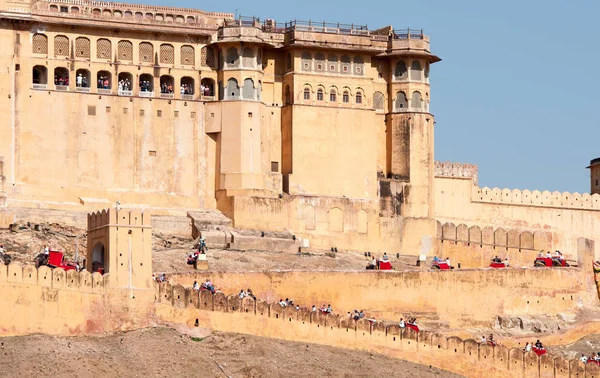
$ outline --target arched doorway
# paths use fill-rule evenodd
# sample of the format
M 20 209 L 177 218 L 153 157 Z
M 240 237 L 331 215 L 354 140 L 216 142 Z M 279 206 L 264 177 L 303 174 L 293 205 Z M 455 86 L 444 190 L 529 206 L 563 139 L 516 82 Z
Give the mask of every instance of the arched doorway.
M 174 81 L 172 76 L 166 75 L 162 75 L 160 78 L 160 97 L 163 98 L 167 98 L 171 99 L 174 98 Z
M 54 71 L 55 76 L 54 81 L 56 90 L 68 90 L 69 86 L 69 72 L 67 68 L 61 67 L 57 67 Z
M 204 78 L 201 81 L 201 95 L 203 100 L 207 101 L 211 101 L 215 100 L 215 90 L 214 79 Z
M 89 92 L 90 90 L 90 73 L 88 70 L 84 69 L 78 69 L 76 72 L 76 90 L 82 92 Z
M 142 74 L 139 78 L 139 89 L 140 91 L 139 96 L 142 97 L 154 97 L 154 88 L 153 86 L 154 82 L 154 78 L 152 75 L 148 74 Z
M 132 91 L 133 85 L 133 81 L 132 74 L 128 72 L 122 72 L 118 74 L 118 95 L 123 96 L 132 96 L 133 94 L 133 89 Z
M 33 88 L 36 89 L 46 89 L 47 87 L 48 76 L 47 73 L 47 69 L 45 66 L 41 66 L 37 65 L 39 66 L 34 66 L 33 69 L 32 73 L 33 75 L 32 79 L 33 83 Z
M 97 242 L 94 247 L 92 254 L 92 269 L 91 273 L 98 272 L 104 274 L 108 273 L 108 261 L 106 261 L 107 256 L 106 255 L 104 246 L 101 242 Z
M 194 98 L 194 79 L 186 76 L 187 77 L 182 77 L 180 83 L 180 91 L 181 99 L 188 100 L 193 100 Z
M 98 71 L 97 76 L 97 89 L 98 93 L 103 94 L 109 94 L 111 93 L 112 83 L 111 77 L 112 77 L 111 73 L 108 71 Z

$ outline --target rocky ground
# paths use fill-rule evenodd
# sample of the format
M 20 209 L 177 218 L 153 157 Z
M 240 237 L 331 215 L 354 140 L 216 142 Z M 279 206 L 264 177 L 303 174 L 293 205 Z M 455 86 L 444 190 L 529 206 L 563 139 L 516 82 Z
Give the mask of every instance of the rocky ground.
M 297 254 L 282 253 L 263 251 L 239 251 L 215 249 L 210 248 L 209 253 L 210 269 L 214 271 L 282 270 L 364 270 L 369 260 L 363 253 L 344 252 L 338 253 L 335 258 L 330 257 L 323 253 Z M 7 229 L 0 230 L 0 241 L 11 256 L 14 261 L 24 264 L 31 263 L 34 257 L 43 250 L 44 245 L 48 245 L 50 249 L 63 251 L 67 259 L 74 260 L 78 248 L 80 261 L 84 258 L 87 246 L 84 229 L 62 226 L 58 224 L 41 224 L 38 231 L 32 226 L 25 225 L 18 231 L 14 232 Z M 192 238 L 154 232 L 153 237 L 153 270 L 158 273 L 168 273 L 189 272 L 191 267 L 186 264 L 187 255 L 192 252 L 195 242 Z M 402 258 L 396 262 L 395 256 L 390 256 L 395 270 L 411 270 L 420 269 L 415 266 L 414 257 Z
M 396 377 L 449 378 L 461 376 L 441 370 L 371 353 L 302 343 L 289 342 L 238 334 L 216 333 L 201 339 L 184 336 L 169 328 L 155 328 L 98 337 L 57 337 L 37 335 L 1 338 L 0 362 L 3 377 L 87 377 L 92 376 L 115 377 L 200 377 L 263 378 L 288 376 L 317 377 Z

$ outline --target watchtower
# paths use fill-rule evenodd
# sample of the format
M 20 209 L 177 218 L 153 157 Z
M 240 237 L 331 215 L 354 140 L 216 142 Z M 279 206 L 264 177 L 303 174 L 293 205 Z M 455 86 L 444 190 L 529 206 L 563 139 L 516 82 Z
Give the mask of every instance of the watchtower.
M 590 161 L 590 165 L 586 168 L 590 168 L 590 178 L 591 190 L 591 194 L 600 194 L 600 158 L 597 158 Z
M 109 209 L 88 214 L 87 237 L 87 248 L 86 269 L 91 272 L 100 272 L 104 274 L 109 274 L 109 286 L 133 289 L 141 289 L 150 288 L 152 273 L 152 257 L 151 244 L 152 240 L 151 217 L 149 213 L 143 213 L 138 210 L 127 210 Z

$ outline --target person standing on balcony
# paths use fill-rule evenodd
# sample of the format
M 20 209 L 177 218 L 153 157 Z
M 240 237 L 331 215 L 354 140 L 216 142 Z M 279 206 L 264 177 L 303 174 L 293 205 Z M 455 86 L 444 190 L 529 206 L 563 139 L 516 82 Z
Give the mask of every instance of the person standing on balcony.
M 83 78 L 81 73 L 77 75 L 76 82 L 76 86 L 78 87 L 82 87 L 83 82 Z

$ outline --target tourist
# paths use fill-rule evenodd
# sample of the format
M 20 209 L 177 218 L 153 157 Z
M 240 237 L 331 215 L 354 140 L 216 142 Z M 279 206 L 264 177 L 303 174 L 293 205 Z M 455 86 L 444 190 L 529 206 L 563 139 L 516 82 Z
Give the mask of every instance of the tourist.
M 247 296 L 252 298 L 252 299 L 256 300 L 256 298 L 254 294 L 252 292 L 250 288 L 248 288 L 247 291 Z
M 543 346 L 541 342 L 539 341 L 541 340 L 537 340 L 535 344 L 535 347 L 538 349 L 543 349 Z
M 327 313 L 330 314 L 332 313 L 332 308 L 330 304 L 328 304 L 328 306 L 326 310 Z
M 82 87 L 82 84 L 83 78 L 81 73 L 77 75 L 76 80 L 76 86 L 78 87 Z
M 550 252 L 548 250 L 545 257 L 548 258 L 550 258 L 551 260 L 552 257 Z
M 377 261 L 375 257 L 373 255 L 373 258 L 371 262 L 369 264 L 366 269 L 368 270 L 372 270 L 376 269 L 377 265 Z
M 508 258 L 504 258 L 506 259 L 503 261 L 504 266 L 507 267 L 509 266 L 509 263 Z
M 388 261 L 388 257 L 385 251 L 384 254 L 382 258 L 383 261 Z
M 317 312 L 317 309 L 315 305 L 313 305 L 311 311 L 312 312 L 314 313 Z
M 200 289 L 200 288 L 197 281 L 194 281 L 193 286 L 193 290 L 199 291 Z
M 3 245 L 0 245 L 0 253 L 3 253 L 1 254 L 5 253 L 5 250 Z
M 446 258 L 446 259 L 445 261 L 448 266 L 448 267 L 452 267 L 451 266 L 450 258 Z
M 286 307 L 287 305 L 286 301 L 285 301 L 282 299 L 280 299 L 279 303 L 281 307 Z
M 580 359 L 585 365 L 588 361 L 588 357 L 583 354 L 582 354 L 580 358 Z
M 486 337 L 482 335 L 481 338 L 480 343 L 484 344 L 488 342 L 487 341 Z
M 46 245 L 45 244 L 43 251 L 44 255 L 47 256 L 49 255 L 49 251 L 50 251 L 48 246 Z
M 526 342 L 525 348 L 522 350 L 525 352 L 530 352 L 532 348 L 530 343 L 528 342 Z
M 399 327 L 402 329 L 404 329 L 406 326 L 404 321 L 403 318 L 401 318 L 399 323 Z
M 215 294 L 215 289 L 213 284 L 208 278 L 205 283 L 203 285 L 204 288 L 210 291 L 211 291 L 211 293 Z

